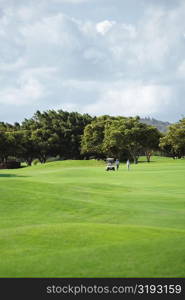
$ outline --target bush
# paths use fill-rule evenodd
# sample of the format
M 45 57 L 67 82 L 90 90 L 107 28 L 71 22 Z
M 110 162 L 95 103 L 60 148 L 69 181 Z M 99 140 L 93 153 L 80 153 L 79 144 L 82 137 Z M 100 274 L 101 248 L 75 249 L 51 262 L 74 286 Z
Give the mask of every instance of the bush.
M 41 162 L 37 159 L 34 159 L 32 163 L 34 165 L 36 165 Z
M 0 169 L 13 169 L 20 168 L 21 167 L 21 163 L 17 161 L 13 160 L 10 160 L 12 161 L 8 161 L 7 163 L 0 163 Z

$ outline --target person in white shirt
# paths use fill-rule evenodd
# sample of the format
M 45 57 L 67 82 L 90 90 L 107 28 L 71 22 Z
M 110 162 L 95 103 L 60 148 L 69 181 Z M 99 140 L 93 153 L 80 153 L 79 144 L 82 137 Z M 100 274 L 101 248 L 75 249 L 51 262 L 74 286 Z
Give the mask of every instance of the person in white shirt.
M 128 172 L 130 169 L 130 163 L 129 158 L 126 163 L 127 167 Z

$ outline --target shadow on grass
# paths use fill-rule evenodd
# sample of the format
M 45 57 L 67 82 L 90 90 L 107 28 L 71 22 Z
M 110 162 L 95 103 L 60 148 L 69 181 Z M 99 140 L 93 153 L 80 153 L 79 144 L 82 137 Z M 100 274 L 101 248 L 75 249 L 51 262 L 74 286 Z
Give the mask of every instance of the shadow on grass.
M 16 177 L 29 177 L 27 176 L 20 175 L 12 174 L 0 174 L 0 178 L 3 177 L 7 178 Z
M 152 163 L 156 163 L 156 161 L 149 161 L 151 162 L 145 161 L 138 161 L 139 165 L 141 163 L 145 163 L 149 164 Z

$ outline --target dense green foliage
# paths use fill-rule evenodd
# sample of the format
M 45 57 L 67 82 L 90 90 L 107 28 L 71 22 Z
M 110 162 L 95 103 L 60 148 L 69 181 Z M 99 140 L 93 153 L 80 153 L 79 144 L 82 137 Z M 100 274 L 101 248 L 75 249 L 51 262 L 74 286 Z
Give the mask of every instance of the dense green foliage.
M 169 126 L 169 130 L 165 136 L 155 127 L 141 122 L 140 117 L 125 117 L 119 116 L 115 117 L 106 115 L 98 117 L 92 117 L 87 114 L 82 114 L 75 112 L 71 112 L 50 110 L 46 112 L 37 111 L 31 119 L 25 119 L 21 124 L 15 123 L 14 125 L 0 122 L 0 163 L 6 164 L 11 157 L 19 161 L 26 162 L 29 166 L 37 158 L 42 164 L 52 157 L 64 160 L 67 159 L 88 159 L 93 157 L 99 159 L 103 159 L 109 157 L 119 158 L 122 162 L 128 158 L 137 164 L 139 156 L 145 155 L 149 163 L 153 152 L 162 149 L 164 155 L 181 157 L 185 155 L 185 118 L 174 125 Z
M 151 154 L 153 150 L 157 150 L 159 147 L 159 140 L 162 135 L 160 133 L 156 128 L 140 122 L 139 117 L 132 118 L 132 117 L 127 118 L 121 117 L 113 117 L 105 116 L 94 119 L 90 124 L 86 126 L 82 140 L 82 153 L 87 154 L 92 154 L 97 157 L 106 156 L 117 157 L 122 160 L 125 157 L 133 159 L 136 164 L 139 157 L 143 152 L 147 157 L 148 163 L 150 160 Z
M 57 111 L 52 110 L 47 112 L 42 113 L 38 111 L 31 119 L 25 119 L 20 126 L 17 122 L 14 126 L 9 124 L 0 123 L 0 161 L 7 161 L 9 156 L 13 156 L 27 162 L 30 166 L 34 158 L 38 158 L 43 164 L 49 156 L 58 156 L 63 159 L 77 159 L 81 158 L 80 149 L 81 137 L 83 134 L 84 129 L 87 124 L 91 122 L 92 118 L 87 114 L 80 114 L 75 112 L 69 113 L 61 110 Z
M 177 123 L 170 126 L 167 135 L 160 140 L 160 146 L 169 156 L 181 158 L 181 157 L 185 156 L 185 118 L 184 118 Z
M 105 172 L 105 166 L 103 162 L 94 160 L 53 162 L 16 170 L 0 170 L 0 188 L 1 192 L 0 203 L 0 251 L 1 255 L 0 266 L 0 277 L 185 277 L 185 241 L 184 237 L 185 207 L 184 188 L 185 174 L 185 160 L 173 160 L 169 158 L 161 158 L 153 157 L 150 165 L 144 162 L 145 158 L 137 165 L 131 164 L 131 169 L 128 173 L 125 164 L 121 164 L 118 172 Z

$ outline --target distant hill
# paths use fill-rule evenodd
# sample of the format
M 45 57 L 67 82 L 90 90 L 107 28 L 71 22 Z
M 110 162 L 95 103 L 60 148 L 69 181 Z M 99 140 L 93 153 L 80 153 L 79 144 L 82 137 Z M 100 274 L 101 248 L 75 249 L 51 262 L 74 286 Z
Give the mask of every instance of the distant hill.
M 171 123 L 167 122 L 160 121 L 153 118 L 145 117 L 147 118 L 142 118 L 139 120 L 143 123 L 147 123 L 145 124 L 151 125 L 155 127 L 161 132 L 163 132 L 163 133 L 167 131 L 169 125 L 171 125 Z

